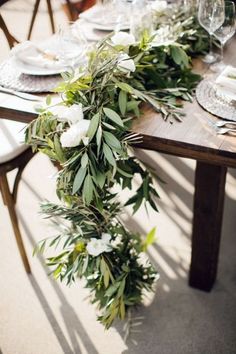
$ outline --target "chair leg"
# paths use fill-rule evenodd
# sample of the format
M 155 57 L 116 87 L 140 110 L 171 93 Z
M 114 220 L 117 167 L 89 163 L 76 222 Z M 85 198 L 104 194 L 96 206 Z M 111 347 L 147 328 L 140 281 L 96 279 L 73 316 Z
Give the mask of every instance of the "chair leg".
M 51 26 L 52 30 L 52 33 L 55 33 L 55 27 L 54 23 L 53 12 L 51 4 L 51 1 L 50 0 L 46 0 L 47 2 L 47 6 L 50 19 Z
M 8 210 L 12 224 L 17 244 L 20 253 L 25 269 L 28 274 L 32 273 L 31 272 L 30 266 L 28 260 L 24 246 L 21 234 L 19 228 L 17 217 L 15 209 L 15 206 L 13 197 L 10 191 L 6 175 L 4 174 L 0 176 L 0 182 L 1 190 L 3 197 L 4 204 L 8 207 Z
M 33 27 L 35 20 L 38 10 L 40 2 L 40 0 L 36 0 L 35 5 L 33 11 L 33 13 L 31 21 L 28 35 L 27 39 L 29 40 L 31 36 Z

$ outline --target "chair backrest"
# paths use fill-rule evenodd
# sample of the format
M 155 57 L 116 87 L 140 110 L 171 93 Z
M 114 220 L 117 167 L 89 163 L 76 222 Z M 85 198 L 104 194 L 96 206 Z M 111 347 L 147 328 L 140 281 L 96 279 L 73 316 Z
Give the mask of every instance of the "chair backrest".
M 14 38 L 9 31 L 5 22 L 0 12 L 0 28 L 3 32 L 6 38 L 10 48 L 11 48 L 16 44 L 20 42 Z M 10 0 L 0 0 L 0 7 L 4 4 Z

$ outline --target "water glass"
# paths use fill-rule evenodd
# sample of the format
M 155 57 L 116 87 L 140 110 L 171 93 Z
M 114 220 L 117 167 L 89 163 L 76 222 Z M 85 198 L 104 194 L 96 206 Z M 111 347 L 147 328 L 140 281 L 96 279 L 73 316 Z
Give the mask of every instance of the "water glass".
M 85 53 L 88 47 L 88 43 L 84 34 L 80 26 L 77 22 L 68 24 L 70 25 L 66 27 L 59 27 L 58 35 L 59 55 L 59 59 L 65 66 L 74 70 L 76 66 L 85 61 Z
M 136 0 L 133 2 L 132 11 L 132 16 L 130 16 L 130 33 L 132 33 L 136 39 L 137 40 L 141 40 L 139 39 L 143 36 L 151 36 L 154 31 L 154 21 L 152 11 L 150 6 L 148 6 L 148 3 L 143 0 Z
M 210 53 L 203 59 L 207 63 L 212 63 L 216 61 L 216 55 L 215 57 L 212 51 L 212 37 L 215 31 L 223 24 L 225 17 L 224 0 L 200 0 L 199 2 L 198 15 L 198 20 L 201 26 L 209 33 L 210 37 Z
M 236 20 L 235 18 L 236 14 L 235 11 L 235 6 L 234 2 L 230 1 L 226 1 L 224 5 L 225 17 L 223 24 L 214 32 L 214 36 L 218 39 L 221 45 L 221 54 L 220 61 L 215 67 L 215 69 L 219 69 L 217 71 L 221 70 L 224 68 L 223 55 L 224 46 L 229 39 L 234 35 L 235 31 Z

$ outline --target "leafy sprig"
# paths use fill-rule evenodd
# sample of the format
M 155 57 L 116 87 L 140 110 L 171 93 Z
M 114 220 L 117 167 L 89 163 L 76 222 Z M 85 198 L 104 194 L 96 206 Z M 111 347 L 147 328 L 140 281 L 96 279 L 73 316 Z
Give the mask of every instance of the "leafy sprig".
M 132 146 L 140 141 L 142 137 L 131 132 L 133 118 L 142 115 L 142 103 L 150 105 L 165 119 L 181 120 L 183 116 L 181 109 L 182 100 L 191 101 L 195 87 L 200 77 L 192 73 L 190 54 L 199 46 L 199 51 L 203 53 L 203 48 L 200 44 L 199 30 L 192 18 L 181 23 L 182 13 L 169 13 L 168 17 L 162 19 L 162 25 L 171 32 L 169 24 L 173 22 L 175 30 L 175 40 L 153 46 L 154 38 L 143 38 L 140 42 L 129 45 L 113 45 L 111 35 L 100 42 L 89 55 L 88 65 L 84 68 L 79 68 L 73 73 L 63 74 L 63 82 L 55 89 L 63 97 L 59 107 L 70 110 L 74 105 L 82 109 L 83 118 L 90 122 L 86 134 L 76 145 L 63 146 L 61 137 L 73 126 L 73 122 L 54 112 L 49 98 L 47 101 L 48 107 L 41 110 L 38 118 L 29 125 L 26 134 L 26 142 L 30 144 L 34 151 L 41 151 L 61 165 L 57 181 L 57 194 L 60 200 L 60 204 L 46 203 L 42 204 L 42 212 L 61 227 L 59 234 L 51 238 L 46 238 L 39 243 L 35 251 L 43 251 L 48 247 L 57 247 L 58 255 L 47 258 L 47 263 L 52 269 L 53 276 L 69 283 L 74 282 L 77 277 L 86 279 L 86 286 L 90 289 L 93 302 L 97 304 L 101 312 L 99 319 L 108 329 L 116 318 L 124 319 L 129 307 L 141 303 L 144 290 L 152 290 L 157 274 L 148 260 L 143 261 L 143 254 L 155 240 L 155 230 L 151 230 L 145 240 L 138 234 L 126 229 L 120 219 L 124 206 L 132 206 L 135 213 L 142 204 L 149 205 L 157 211 L 157 200 L 159 196 L 154 186 L 151 172 L 132 155 Z M 118 184 L 122 190 L 132 189 L 133 179 L 139 175 L 140 185 L 129 199 L 123 204 L 118 200 L 119 193 L 115 188 Z M 124 56 L 136 70 L 122 68 L 121 63 Z

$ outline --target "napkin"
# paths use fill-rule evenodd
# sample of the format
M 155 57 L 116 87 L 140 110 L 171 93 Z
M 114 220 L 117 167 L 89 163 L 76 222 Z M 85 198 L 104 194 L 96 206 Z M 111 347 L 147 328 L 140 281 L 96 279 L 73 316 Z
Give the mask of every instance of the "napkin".
M 58 57 L 56 53 L 51 51 L 47 49 L 43 49 L 38 46 L 30 41 L 26 41 L 26 42 L 19 44 L 12 49 L 11 51 L 11 55 L 21 61 L 22 63 L 36 67 L 44 68 L 49 69 L 60 69 L 64 68 Z
M 236 100 L 236 68 L 231 66 L 227 66 L 217 78 L 215 82 L 216 86 L 216 91 L 221 94 L 233 100 Z

